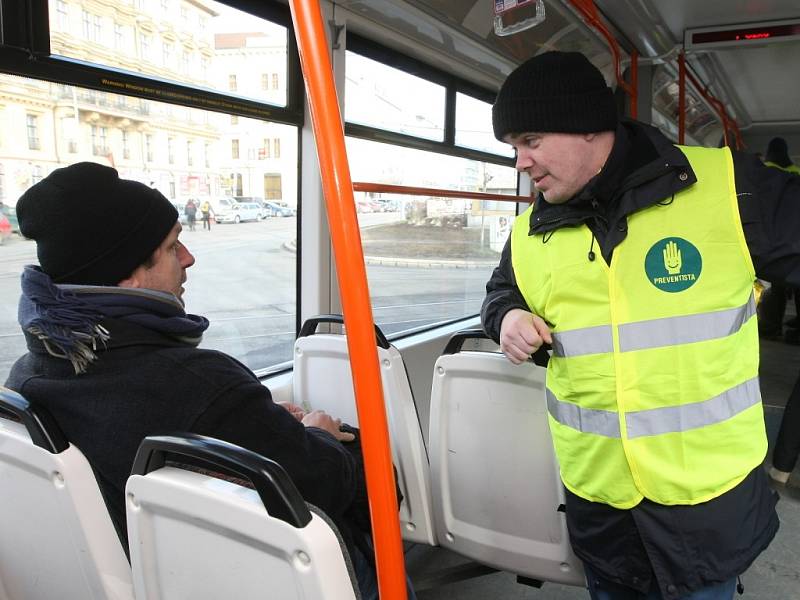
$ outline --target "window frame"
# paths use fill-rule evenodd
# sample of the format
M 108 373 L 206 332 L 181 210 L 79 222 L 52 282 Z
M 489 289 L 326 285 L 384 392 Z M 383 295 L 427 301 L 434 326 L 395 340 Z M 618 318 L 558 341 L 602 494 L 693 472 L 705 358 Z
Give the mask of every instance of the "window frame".
M 296 39 L 294 35 L 289 7 L 276 0 L 218 0 L 223 4 L 287 28 L 286 105 L 280 106 L 253 99 L 240 97 L 220 89 L 202 88 L 154 76 L 52 54 L 50 46 L 49 0 L 0 0 L 0 73 L 83 88 L 97 92 L 120 93 L 119 86 L 125 87 L 125 96 L 243 117 L 293 126 L 297 128 L 297 147 L 302 149 L 302 138 L 305 121 L 305 106 L 304 87 Z M 295 265 L 295 336 L 300 332 L 302 299 L 301 282 L 301 247 L 298 243 Z M 302 206 L 301 202 L 302 154 L 298 151 L 297 172 L 297 220 L 296 239 L 301 240 Z M 260 376 L 289 370 L 285 362 L 253 370 Z M 201 70 L 206 71 L 211 67 L 207 55 L 200 53 L 199 63 Z M 154 162 L 154 148 L 150 146 L 145 162 Z M 94 32 L 95 23 L 89 14 L 89 29 Z M 109 50 L 113 51 L 115 38 L 112 30 Z M 140 39 L 134 39 L 133 43 L 139 51 Z M 98 41 L 89 36 L 86 41 L 93 44 Z M 206 151 L 204 159 L 208 164 L 211 160 Z M 77 26 L 83 28 L 83 14 Z M 201 25 L 204 29 L 209 25 L 205 19 Z
M 41 150 L 41 139 L 39 136 L 39 114 L 28 112 L 26 112 L 26 133 L 28 150 L 39 151 Z
M 355 123 L 345 122 L 345 135 L 369 140 L 496 164 L 513 167 L 516 161 L 512 158 L 456 145 L 455 140 L 456 106 L 456 93 L 461 93 L 485 102 L 493 103 L 496 92 L 486 89 L 404 54 L 391 49 L 358 34 L 348 31 L 346 39 L 346 50 L 436 84 L 445 87 L 445 107 L 444 138 L 442 142 Z

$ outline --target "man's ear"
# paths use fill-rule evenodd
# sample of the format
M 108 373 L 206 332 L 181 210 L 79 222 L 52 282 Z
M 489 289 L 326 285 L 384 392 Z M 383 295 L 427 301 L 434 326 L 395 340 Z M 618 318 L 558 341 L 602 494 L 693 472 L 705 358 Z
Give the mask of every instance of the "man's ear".
M 118 287 L 127 288 L 139 288 L 143 287 L 141 273 L 142 267 L 140 266 L 133 271 L 130 276 L 124 279 L 117 284 Z

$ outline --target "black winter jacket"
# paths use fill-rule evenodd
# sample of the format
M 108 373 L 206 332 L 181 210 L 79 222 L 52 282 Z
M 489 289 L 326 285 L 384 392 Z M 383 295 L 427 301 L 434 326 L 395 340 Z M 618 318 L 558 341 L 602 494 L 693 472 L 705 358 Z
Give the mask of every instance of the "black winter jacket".
M 48 355 L 39 340 L 26 335 L 29 351 L 14 364 L 6 385 L 36 405 L 44 406 L 55 418 L 69 440 L 81 450 L 93 468 L 111 516 L 127 552 L 124 488 L 139 444 L 145 436 L 186 431 L 214 437 L 242 446 L 277 461 L 288 472 L 305 500 L 323 509 L 337 524 L 349 546 L 361 537 L 355 531 L 368 527 L 369 517 L 364 474 L 358 443 L 343 444 L 321 429 L 304 427 L 282 407 L 273 403 L 269 391 L 248 368 L 229 356 L 216 351 L 199 349 L 157 332 L 124 321 L 109 319 L 101 322 L 112 335 L 106 349 L 98 349 L 98 358 L 83 375 L 76 375 L 69 361 Z
M 619 510 L 604 504 L 589 502 L 567 491 L 567 522 L 574 551 L 603 576 L 646 593 L 655 577 L 665 600 L 671 600 L 742 573 L 774 537 L 779 525 L 774 507 L 778 497 L 769 488 L 762 468 L 758 468 L 733 490 L 709 502 L 694 506 L 664 506 L 645 500 L 631 510 Z M 529 223 L 529 235 L 554 236 L 562 228 L 586 224 L 595 236 L 591 246 L 587 248 L 587 260 L 604 260 L 610 264 L 615 247 L 627 236 L 627 215 L 657 203 L 670 202 L 673 195 L 697 181 L 685 155 L 654 128 L 625 120 L 618 127 L 612 151 L 602 171 L 567 203 L 550 205 L 539 195 Z M 800 178 L 763 166 L 755 157 L 733 151 L 736 190 L 745 237 L 758 276 L 769 281 L 784 281 L 795 286 L 800 284 Z M 481 313 L 484 331 L 498 343 L 502 318 L 513 308 L 529 309 L 514 280 L 509 239 L 489 282 Z

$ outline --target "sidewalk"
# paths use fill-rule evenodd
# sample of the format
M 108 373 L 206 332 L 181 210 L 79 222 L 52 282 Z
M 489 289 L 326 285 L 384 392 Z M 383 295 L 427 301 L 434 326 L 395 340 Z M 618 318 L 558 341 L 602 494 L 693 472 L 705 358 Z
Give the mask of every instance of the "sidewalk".
M 419 259 L 399 257 L 365 256 L 365 264 L 370 265 L 375 265 L 414 268 L 430 268 L 434 269 L 441 268 L 468 269 L 488 269 L 496 267 L 499 262 L 500 254 L 496 260 L 446 260 L 427 258 Z M 293 239 L 283 244 L 283 248 L 288 251 L 296 254 L 296 240 Z

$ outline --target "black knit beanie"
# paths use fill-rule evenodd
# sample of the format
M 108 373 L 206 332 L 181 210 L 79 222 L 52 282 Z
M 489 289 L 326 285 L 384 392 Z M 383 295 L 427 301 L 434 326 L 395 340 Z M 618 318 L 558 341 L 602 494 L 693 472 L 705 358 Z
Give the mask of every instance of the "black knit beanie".
M 21 234 L 36 241 L 38 258 L 42 269 L 57 283 L 115 286 L 147 260 L 166 237 L 178 219 L 177 210 L 160 192 L 136 181 L 121 179 L 115 169 L 90 162 L 84 162 L 57 169 L 25 192 L 16 205 Z
M 509 133 L 540 132 L 579 133 L 592 133 L 617 129 L 617 111 L 612 91 L 607 85 L 601 72 L 582 54 L 575 52 L 562 52 L 550 51 L 534 57 L 519 66 L 507 77 L 498 94 L 492 110 L 494 134 L 500 140 Z

